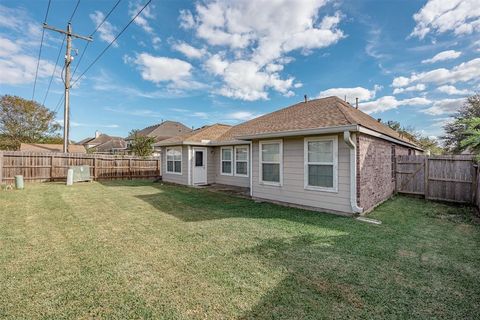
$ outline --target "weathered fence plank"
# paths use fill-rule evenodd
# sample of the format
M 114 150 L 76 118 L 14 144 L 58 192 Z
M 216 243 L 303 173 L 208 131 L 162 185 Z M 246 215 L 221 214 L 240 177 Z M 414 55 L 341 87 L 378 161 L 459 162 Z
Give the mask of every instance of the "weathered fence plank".
M 396 156 L 396 166 L 397 192 L 403 193 L 423 195 L 427 199 L 449 201 L 459 203 L 472 203 L 474 199 L 478 199 L 473 195 L 477 193 L 477 172 L 473 156 L 435 156 L 411 155 L 409 156 Z
M 135 178 L 158 178 L 161 174 L 160 167 L 161 169 L 160 159 L 156 157 L 151 157 L 143 158 L 132 156 L 116 156 L 89 154 L 54 153 L 19 152 L 17 151 L 4 151 L 0 153 L 0 184 L 2 181 L 11 182 L 15 175 L 23 175 L 25 180 L 31 182 L 37 182 L 61 180 L 66 179 L 67 170 L 70 166 L 83 165 L 89 165 L 91 169 L 91 175 L 94 180 L 130 179 Z

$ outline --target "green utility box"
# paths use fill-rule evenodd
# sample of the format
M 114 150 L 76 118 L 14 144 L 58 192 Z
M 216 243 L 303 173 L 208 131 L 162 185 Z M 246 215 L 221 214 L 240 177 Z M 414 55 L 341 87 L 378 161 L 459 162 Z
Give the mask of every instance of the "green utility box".
M 81 165 L 83 166 L 72 166 L 69 168 L 73 170 L 73 182 L 92 181 L 92 178 L 90 174 L 90 166 L 86 165 Z

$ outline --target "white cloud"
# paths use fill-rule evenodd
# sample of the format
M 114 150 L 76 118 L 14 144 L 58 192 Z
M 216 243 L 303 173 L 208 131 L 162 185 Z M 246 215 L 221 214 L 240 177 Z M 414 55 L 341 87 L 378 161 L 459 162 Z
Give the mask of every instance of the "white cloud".
M 224 82 L 224 86 L 217 92 L 220 94 L 225 96 L 248 101 L 252 101 L 262 99 L 268 99 L 267 89 L 270 88 L 285 95 L 290 96 L 291 94 L 290 88 L 292 87 L 294 79 L 292 77 L 285 80 L 281 79 L 277 73 L 270 74 L 260 70 L 257 64 L 251 61 L 241 60 L 230 63 L 223 72 Z
M 461 52 L 460 51 L 450 50 L 446 50 L 448 51 L 444 51 L 437 54 L 432 58 L 424 60 L 422 60 L 422 63 L 434 63 L 439 61 L 443 61 L 447 60 L 454 59 L 458 58 L 461 54 Z
M 180 22 L 180 26 L 184 29 L 190 29 L 194 27 L 195 25 L 195 23 L 193 15 L 189 10 L 180 10 L 179 20 Z
M 207 71 L 212 74 L 216 75 L 220 75 L 224 74 L 225 70 L 228 66 L 229 64 L 227 61 L 223 60 L 221 56 L 218 54 L 214 54 L 205 62 L 204 66 Z
M 14 85 L 30 83 L 34 81 L 37 62 L 37 57 L 26 55 L 21 52 L 22 47 L 18 43 L 2 37 L 0 35 L 0 84 L 7 84 Z M 55 66 L 47 60 L 41 59 L 39 64 L 38 75 L 39 79 L 51 76 Z
M 450 85 L 444 85 L 439 87 L 438 86 L 437 90 L 443 93 L 445 93 L 449 95 L 468 95 L 473 94 L 473 91 L 468 90 L 466 89 L 462 90 L 458 89 L 454 86 Z
M 192 114 L 195 118 L 196 117 L 204 119 L 208 119 L 209 117 L 207 113 L 205 112 L 195 112 Z
M 372 113 L 383 112 L 389 110 L 398 108 L 400 106 L 418 106 L 431 104 L 431 101 L 425 98 L 417 97 L 408 99 L 398 100 L 393 96 L 385 96 L 373 101 L 365 102 L 360 104 L 359 108 L 363 111 L 367 113 Z
M 395 88 L 393 92 L 393 94 L 399 94 L 405 92 L 423 91 L 426 89 L 426 85 L 422 84 L 416 84 L 418 85 L 411 86 L 404 88 Z
M 189 58 L 194 58 L 198 59 L 203 57 L 206 53 L 206 51 L 204 48 L 200 49 L 194 47 L 184 42 L 179 42 L 181 43 L 174 43 L 172 47 L 173 49 L 182 53 Z
M 11 39 L 4 38 L 0 36 L 0 57 L 4 57 L 9 55 L 12 54 L 16 53 L 20 51 L 20 46 L 16 43 L 10 40 Z
M 442 99 L 444 100 L 439 100 L 434 102 L 432 106 L 422 111 L 423 112 L 430 115 L 438 115 L 451 114 L 457 111 L 463 104 L 465 100 L 463 99 Z
M 115 33 L 117 29 L 117 28 L 107 21 L 105 21 L 98 30 L 98 31 L 100 35 L 100 39 L 108 43 L 112 42 L 115 38 Z M 103 13 L 99 11 L 95 11 L 95 12 L 89 15 L 90 19 L 94 22 L 96 27 L 103 21 L 105 17 Z M 118 47 L 118 44 L 116 42 L 112 45 L 115 47 Z
M 380 87 L 376 86 L 373 90 L 370 90 L 362 87 L 344 88 L 331 88 L 327 90 L 321 91 L 318 96 L 319 98 L 331 96 L 337 96 L 343 100 L 346 95 L 346 100 L 349 102 L 355 101 L 356 98 L 359 98 L 359 101 L 367 101 L 373 99 Z
M 285 64 L 292 60 L 285 55 L 295 50 L 300 50 L 304 55 L 315 49 L 327 47 L 334 44 L 345 36 L 338 26 L 343 15 L 339 13 L 329 16 L 321 15 L 319 10 L 327 4 L 326 0 L 303 1 L 299 3 L 295 1 L 287 0 L 271 1 L 267 0 L 249 1 L 227 1 L 216 0 L 206 3 L 197 3 L 194 13 L 187 10 L 181 10 L 179 19 L 181 27 L 185 29 L 194 29 L 196 37 L 204 41 L 209 45 L 221 47 L 220 54 L 214 55 L 205 61 L 204 68 L 212 74 L 223 78 L 224 86 L 216 93 L 237 99 L 249 100 L 268 99 L 268 91 L 272 90 L 288 96 L 294 94 L 292 90 L 297 85 L 293 81 L 293 77 L 283 78 L 280 74 Z M 245 67 L 244 71 L 239 69 Z
M 442 68 L 436 69 L 426 72 L 418 73 L 414 73 L 409 77 L 398 77 L 393 80 L 392 85 L 394 87 L 403 87 L 415 82 L 429 83 L 444 84 L 448 83 L 453 84 L 459 82 L 466 82 L 472 80 L 478 81 L 480 73 L 480 57 L 460 64 L 450 69 Z
M 134 21 L 135 24 L 139 26 L 146 32 L 150 34 L 155 34 L 154 30 L 151 26 L 149 20 L 151 20 L 155 18 L 154 11 L 155 6 L 151 4 L 145 8 L 142 12 Z M 132 18 L 140 11 L 143 6 L 143 4 L 135 1 L 136 2 L 130 2 L 129 5 L 129 14 Z
M 151 55 L 147 53 L 140 53 L 133 62 L 140 68 L 142 78 L 145 80 L 151 81 L 157 84 L 164 82 L 172 82 L 178 84 L 188 81 L 191 75 L 192 65 L 189 63 L 179 59 L 164 57 L 159 57 Z
M 413 17 L 416 23 L 415 28 L 410 35 L 423 39 L 427 34 L 432 33 L 441 34 L 452 30 L 456 35 L 467 34 L 480 31 L 480 13 L 478 0 L 429 0 L 425 6 L 418 12 Z
M 227 118 L 230 120 L 243 121 L 247 121 L 257 117 L 261 115 L 248 111 L 237 111 L 239 112 L 234 112 L 227 115 Z

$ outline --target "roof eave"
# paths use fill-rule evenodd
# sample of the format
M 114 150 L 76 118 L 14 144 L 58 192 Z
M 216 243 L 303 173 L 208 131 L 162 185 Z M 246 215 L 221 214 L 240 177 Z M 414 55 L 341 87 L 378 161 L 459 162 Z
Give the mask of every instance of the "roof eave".
M 426 151 L 421 148 L 411 143 L 406 142 L 392 137 L 362 126 L 359 127 L 359 132 L 367 134 L 376 137 L 380 138 L 384 140 L 392 142 L 412 148 L 423 152 Z
M 358 125 L 354 124 L 355 125 L 348 125 L 334 126 L 318 128 L 309 129 L 293 130 L 274 132 L 266 133 L 262 133 L 253 135 L 237 136 L 236 138 L 240 140 L 250 140 L 272 138 L 278 138 L 288 136 L 295 136 L 314 135 L 319 134 L 340 133 L 346 131 L 358 131 Z

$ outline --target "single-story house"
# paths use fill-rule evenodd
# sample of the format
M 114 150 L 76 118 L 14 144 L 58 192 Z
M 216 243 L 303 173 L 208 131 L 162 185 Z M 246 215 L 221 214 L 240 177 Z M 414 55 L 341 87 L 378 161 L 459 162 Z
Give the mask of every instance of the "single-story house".
M 423 153 L 422 149 L 395 131 L 335 96 L 298 103 L 289 107 L 267 114 L 235 126 L 217 124 L 203 127 L 183 135 L 161 141 L 163 166 L 162 172 L 163 180 L 190 186 L 212 184 L 222 184 L 248 188 L 253 198 L 277 203 L 342 214 L 358 214 L 367 212 L 392 195 L 395 185 L 395 155 Z
M 63 145 L 61 144 L 48 144 L 26 143 L 21 143 L 19 151 L 32 152 L 63 152 Z M 68 147 L 68 152 L 71 153 L 86 153 L 86 149 L 83 145 L 73 144 L 69 144 Z
M 159 142 L 169 138 L 175 137 L 192 131 L 192 129 L 179 122 L 173 121 L 162 121 L 161 123 L 150 126 L 138 131 L 137 135 L 141 136 L 145 136 L 154 138 L 154 146 L 153 144 L 154 152 L 154 156 L 159 155 L 161 148 L 158 144 Z M 130 147 L 130 144 L 133 139 L 132 134 L 125 139 L 127 142 L 127 147 Z
M 105 153 L 117 153 L 121 151 L 126 151 L 126 143 L 124 139 L 120 137 L 111 136 L 100 132 L 96 131 L 94 137 L 89 137 L 82 140 L 77 143 L 83 145 L 87 150 L 92 149 L 90 150 L 94 152 Z
M 95 146 L 89 149 L 94 153 L 111 154 L 122 154 L 126 153 L 127 147 L 127 143 L 123 138 L 115 137 L 111 137 L 113 138 L 101 144 Z

